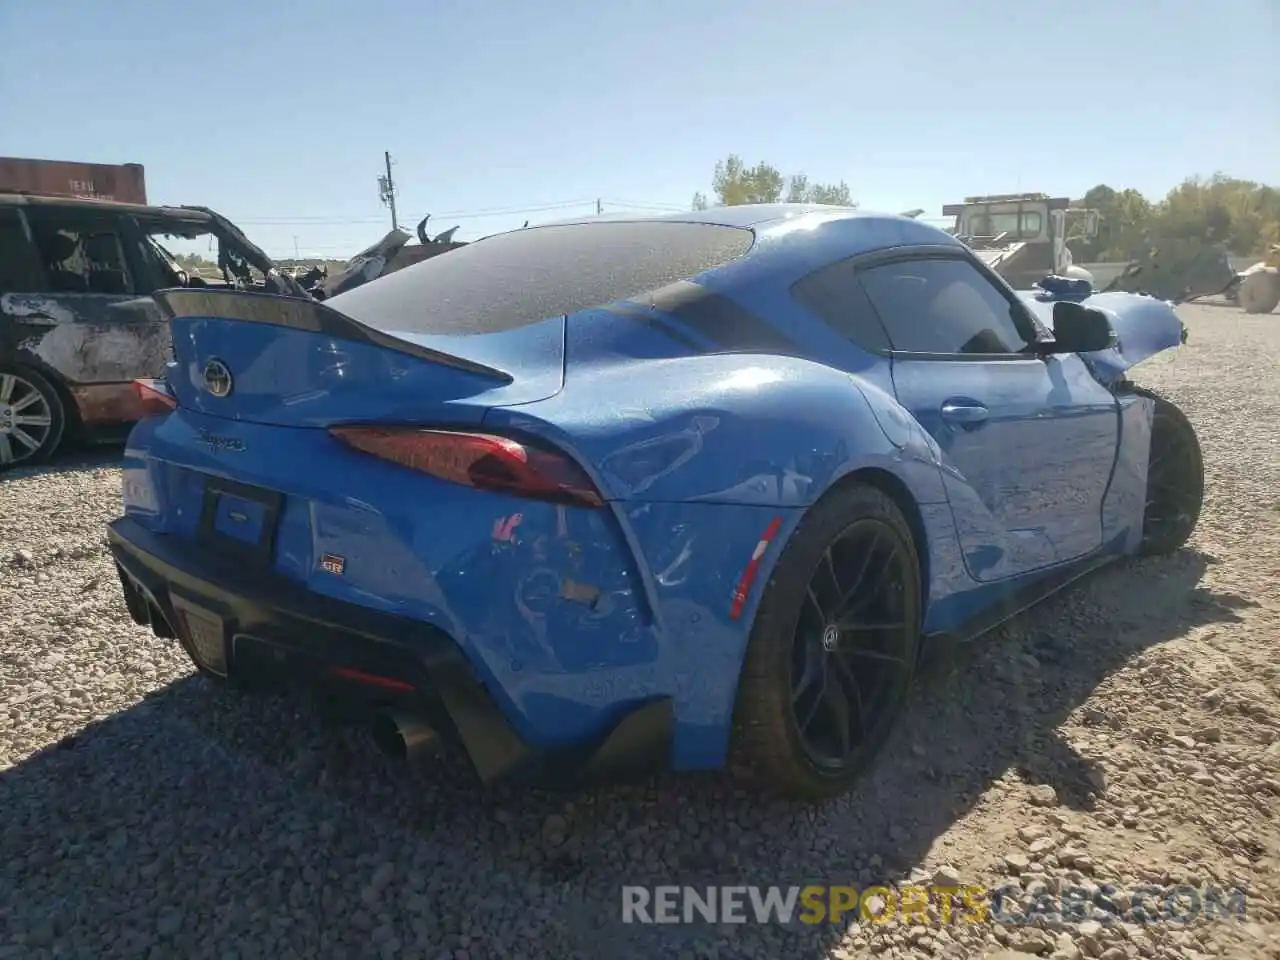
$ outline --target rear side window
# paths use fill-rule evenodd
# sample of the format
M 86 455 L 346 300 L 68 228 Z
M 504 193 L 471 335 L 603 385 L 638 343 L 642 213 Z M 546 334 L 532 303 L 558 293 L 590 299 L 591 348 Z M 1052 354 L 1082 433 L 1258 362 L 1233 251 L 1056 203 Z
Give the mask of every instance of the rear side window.
M 35 249 L 28 240 L 26 232 L 17 211 L 0 207 L 0 293 L 41 293 L 45 284 Z
M 850 264 L 846 262 L 838 262 L 815 271 L 792 286 L 792 296 L 836 332 L 868 351 L 881 352 L 892 348 L 867 294 Z
M 33 236 L 49 286 L 49 293 L 90 293 L 123 295 L 135 292 L 128 268 L 118 222 L 113 218 L 99 216 L 77 217 L 75 210 L 51 210 L 31 218 Z
M 733 261 L 751 249 L 755 234 L 745 229 L 711 224 L 659 221 L 582 223 L 529 228 L 488 238 L 435 257 L 332 298 L 327 304 L 363 323 L 380 330 L 432 334 L 472 334 L 493 333 L 649 292 Z
M 1015 318 L 1015 306 L 984 276 L 967 261 L 955 259 L 922 260 L 916 259 L 870 268 L 859 272 L 867 293 L 885 327 L 894 350 L 910 352 L 944 354 L 1014 354 L 1029 346 Z

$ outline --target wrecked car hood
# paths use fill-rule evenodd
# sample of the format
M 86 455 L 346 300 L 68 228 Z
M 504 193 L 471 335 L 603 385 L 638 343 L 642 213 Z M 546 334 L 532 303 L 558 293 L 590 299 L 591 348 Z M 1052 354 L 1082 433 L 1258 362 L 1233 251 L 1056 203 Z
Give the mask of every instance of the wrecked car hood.
M 234 223 L 215 211 L 207 207 L 192 205 L 183 205 L 181 209 L 195 210 L 207 215 L 214 226 L 225 235 L 232 239 L 246 256 L 251 265 L 261 271 L 278 293 L 288 296 L 309 297 L 308 293 L 294 279 L 283 274 L 272 259 L 259 247 L 252 242 Z
M 1172 238 L 1158 238 L 1147 242 L 1131 254 L 1128 266 L 1105 288 L 1109 292 L 1143 292 L 1162 299 L 1179 302 L 1222 293 L 1234 282 L 1236 276 L 1225 244 L 1206 244 L 1196 241 Z
M 381 276 L 398 251 L 410 241 L 411 235 L 403 229 L 395 228 L 374 244 L 351 258 L 344 268 L 320 283 L 316 288 L 320 299 L 327 299 L 368 282 Z
M 1118 292 L 1096 293 L 1079 301 L 1083 306 L 1099 310 L 1107 315 L 1116 334 L 1117 344 L 1110 349 L 1082 355 L 1104 382 L 1111 383 L 1121 378 L 1127 370 L 1158 353 L 1177 347 L 1186 342 L 1187 330 L 1169 302 L 1151 296 Z M 1058 299 L 1066 299 L 1031 290 L 1018 294 L 1048 330 L 1053 330 L 1053 308 Z

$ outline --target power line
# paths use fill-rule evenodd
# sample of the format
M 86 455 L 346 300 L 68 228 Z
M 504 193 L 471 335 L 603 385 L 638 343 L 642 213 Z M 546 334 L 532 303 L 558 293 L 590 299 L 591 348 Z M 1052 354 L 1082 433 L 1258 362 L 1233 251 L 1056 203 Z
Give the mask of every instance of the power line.
M 688 206 L 676 205 L 643 201 L 635 201 L 616 199 L 605 199 L 603 202 L 611 205 L 643 210 L 650 210 L 662 212 L 683 212 L 689 210 Z
M 430 214 L 434 220 L 464 220 L 550 211 L 594 204 L 595 200 L 585 200 L 565 201 L 534 206 L 513 207 L 468 211 L 448 211 Z M 237 223 L 264 225 L 287 225 L 291 224 L 306 225 L 349 224 L 382 222 L 380 218 L 337 218 L 315 217 L 282 217 L 238 220 Z
M 467 211 L 450 211 L 431 215 L 434 220 L 469 220 L 562 211 L 572 208 L 590 207 L 596 216 L 608 212 L 684 212 L 688 207 L 656 202 L 598 198 L 594 199 L 568 200 L 521 207 L 501 207 Z M 334 251 L 348 252 L 354 248 L 363 248 L 364 242 L 305 244 L 306 254 L 299 254 L 300 245 L 295 234 L 293 251 L 286 254 L 284 246 L 268 248 L 269 255 L 278 260 L 343 259 L 327 252 Z M 386 223 L 379 218 L 300 218 L 270 218 L 236 221 L 245 225 L 315 227 L 334 225 Z
M 679 212 L 688 208 L 669 204 L 607 199 L 586 198 L 515 207 L 503 207 L 473 210 L 445 211 L 431 214 L 433 220 L 468 220 L 556 211 L 576 207 L 595 207 L 599 204 L 642 210 Z M 236 219 L 237 224 L 264 226 L 316 226 L 354 224 L 368 224 L 385 222 L 381 218 L 365 217 L 332 217 L 301 215 L 289 216 Z

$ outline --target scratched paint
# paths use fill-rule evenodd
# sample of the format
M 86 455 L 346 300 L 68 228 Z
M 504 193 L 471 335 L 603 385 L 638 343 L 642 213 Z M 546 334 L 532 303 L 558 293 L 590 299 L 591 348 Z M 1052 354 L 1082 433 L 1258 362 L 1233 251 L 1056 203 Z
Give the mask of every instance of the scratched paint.
M 67 323 L 76 321 L 75 312 L 49 296 L 34 294 L 0 294 L 0 315 L 5 315 L 29 325 L 51 325 L 55 323 Z
M 61 323 L 49 329 L 41 335 L 24 341 L 22 347 L 75 383 L 89 383 L 131 380 L 135 378 L 160 375 L 165 367 L 167 339 L 161 335 L 163 331 L 145 324 L 142 328 L 75 323 Z

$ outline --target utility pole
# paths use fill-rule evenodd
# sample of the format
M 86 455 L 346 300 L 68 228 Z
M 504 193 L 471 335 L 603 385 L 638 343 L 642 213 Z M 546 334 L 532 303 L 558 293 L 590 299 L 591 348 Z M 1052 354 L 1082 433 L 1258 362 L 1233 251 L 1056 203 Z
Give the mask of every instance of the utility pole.
M 398 225 L 395 201 L 396 188 L 391 173 L 391 159 L 389 151 L 384 151 L 385 169 L 385 175 L 378 177 L 381 200 L 388 205 L 390 210 L 393 230 L 398 229 Z
M 601 199 L 597 199 L 596 204 L 596 215 L 601 215 L 603 211 Z

